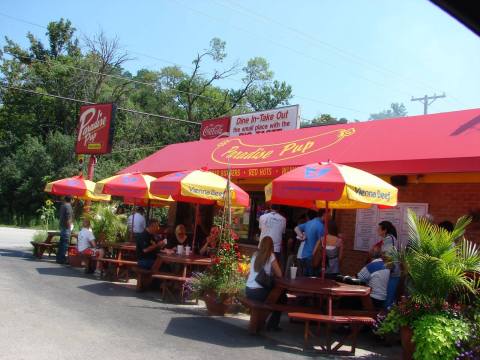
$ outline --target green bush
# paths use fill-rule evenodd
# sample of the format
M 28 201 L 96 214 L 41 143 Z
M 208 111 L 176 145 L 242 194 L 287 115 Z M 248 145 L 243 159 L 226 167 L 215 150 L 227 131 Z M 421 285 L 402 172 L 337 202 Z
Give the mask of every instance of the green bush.
M 112 205 L 97 203 L 92 207 L 92 211 L 88 215 L 95 238 L 99 241 L 113 242 L 124 241 L 125 239 L 127 228 L 125 215 L 116 214 L 116 208 Z
M 414 323 L 413 340 L 415 344 L 415 348 L 414 359 L 419 360 L 435 360 L 439 359 L 446 360 L 454 359 L 458 356 L 459 352 L 456 346 L 456 342 L 466 340 L 470 334 L 470 328 L 469 324 L 465 319 L 442 313 L 435 314 L 427 314 L 418 319 Z
M 34 233 L 32 237 L 32 241 L 36 243 L 40 243 L 46 241 L 47 237 L 47 232 L 42 230 L 43 231 L 38 231 Z

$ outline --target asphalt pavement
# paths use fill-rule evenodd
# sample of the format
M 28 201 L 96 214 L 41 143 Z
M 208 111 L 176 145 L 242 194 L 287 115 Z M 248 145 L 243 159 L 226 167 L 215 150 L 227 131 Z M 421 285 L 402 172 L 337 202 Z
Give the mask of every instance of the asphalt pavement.
M 106 282 L 84 274 L 81 270 L 55 264 L 53 258 L 39 261 L 32 259 L 29 242 L 34 231 L 0 227 L 0 359 L 50 359 L 168 359 L 226 359 L 231 360 L 242 359 L 290 359 L 313 358 L 303 354 L 299 348 L 284 347 L 284 343 L 292 340 L 265 336 L 249 336 L 247 330 L 247 321 L 239 318 L 224 318 L 208 317 L 202 306 L 168 304 L 160 301 L 156 292 L 136 293 L 133 284 Z M 295 341 L 301 345 L 302 327 L 296 323 Z M 390 358 L 386 348 L 382 355 L 374 355 L 373 358 Z
M 163 303 L 158 300 L 155 293 L 137 294 L 132 284 L 108 283 L 83 274 L 81 270 L 59 265 L 47 260 L 38 261 L 31 258 L 29 242 L 34 231 L 0 227 L 0 359 L 7 359 L 103 359 L 227 359 L 231 360 L 256 358 L 267 359 L 285 359 L 298 358 L 302 356 L 268 349 L 271 344 L 268 339 L 249 336 L 245 329 L 207 316 L 202 309 L 191 306 L 183 306 Z

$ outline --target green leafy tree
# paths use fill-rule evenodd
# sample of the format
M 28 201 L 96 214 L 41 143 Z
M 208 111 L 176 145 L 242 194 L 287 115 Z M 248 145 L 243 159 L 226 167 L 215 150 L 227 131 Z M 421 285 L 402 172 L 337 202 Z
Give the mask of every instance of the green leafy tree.
M 389 109 L 384 110 L 378 113 L 374 113 L 370 115 L 369 120 L 378 120 L 390 118 L 395 118 L 407 116 L 407 112 L 406 108 L 403 103 L 392 103 Z
M 302 121 L 301 126 L 303 128 L 308 127 L 312 127 L 330 125 L 346 124 L 349 121 L 345 118 L 342 118 L 338 119 L 328 114 L 320 114 L 322 115 L 316 117 L 310 121 Z

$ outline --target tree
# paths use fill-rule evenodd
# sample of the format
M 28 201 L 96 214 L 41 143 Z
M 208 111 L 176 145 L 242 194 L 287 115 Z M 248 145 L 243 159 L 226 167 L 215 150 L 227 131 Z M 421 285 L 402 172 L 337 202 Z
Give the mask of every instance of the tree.
M 108 177 L 125 167 L 151 154 L 165 145 L 199 139 L 200 120 L 231 114 L 273 108 L 279 105 L 287 105 L 292 93 L 291 85 L 273 78 L 273 72 L 265 58 L 253 57 L 243 67 L 236 62 L 221 69 L 227 56 L 225 42 L 217 38 L 212 39 L 207 49 L 199 52 L 193 61 L 193 70 L 187 73 L 175 65 L 154 70 L 141 69 L 132 74 L 123 68 L 129 59 L 128 53 L 122 49 L 118 38 L 108 38 L 104 32 L 77 40 L 75 28 L 69 20 L 61 20 L 48 23 L 45 42 L 28 31 L 27 37 L 29 44 L 24 48 L 8 37 L 0 55 L 0 71 L 3 85 L 0 89 L 0 197 L 0 217 L 2 221 L 27 224 L 36 217 L 35 209 L 41 206 L 46 197 L 43 188 L 46 182 L 78 174 L 78 165 L 75 160 L 74 147 L 80 102 L 18 91 L 18 88 L 42 94 L 52 94 L 88 102 L 116 102 L 118 107 L 193 121 L 194 124 L 117 110 L 112 153 L 99 157 L 94 180 Z M 219 87 L 220 81 L 236 74 L 244 74 L 239 88 L 230 89 Z M 208 60 L 220 68 L 209 75 L 202 72 Z
M 389 109 L 384 110 L 378 113 L 371 114 L 369 118 L 369 120 L 378 120 L 390 118 L 394 118 L 407 116 L 407 112 L 406 108 L 403 103 L 392 103 Z
M 338 119 L 334 117 L 329 114 L 320 114 L 322 115 L 316 117 L 310 121 L 302 121 L 301 126 L 301 128 L 312 127 L 330 125 L 346 124 L 349 121 L 345 118 L 342 118 Z

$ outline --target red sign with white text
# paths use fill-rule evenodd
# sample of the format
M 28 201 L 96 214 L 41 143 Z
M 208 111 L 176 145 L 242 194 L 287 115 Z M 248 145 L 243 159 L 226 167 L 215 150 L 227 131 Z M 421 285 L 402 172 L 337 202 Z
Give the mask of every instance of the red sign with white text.
M 111 152 L 112 145 L 114 124 L 116 105 L 112 103 L 106 104 L 82 105 L 80 109 L 76 147 L 76 154 L 103 154 Z
M 218 118 L 214 119 L 206 120 L 202 122 L 200 133 L 200 139 L 210 139 L 228 137 L 230 129 L 230 117 L 226 117 Z

